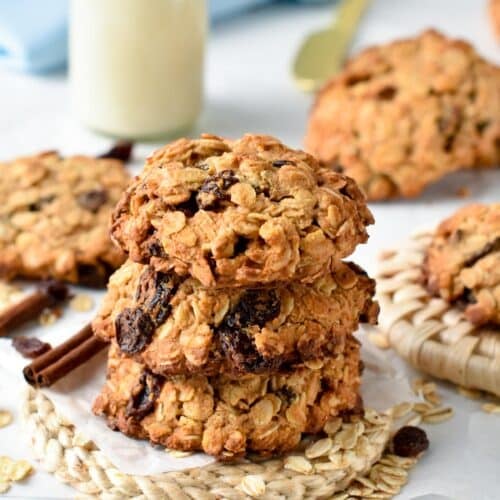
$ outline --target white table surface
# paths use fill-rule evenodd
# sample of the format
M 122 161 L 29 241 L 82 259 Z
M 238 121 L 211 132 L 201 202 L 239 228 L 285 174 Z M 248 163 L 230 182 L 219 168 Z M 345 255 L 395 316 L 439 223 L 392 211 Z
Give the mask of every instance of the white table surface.
M 198 130 L 236 137 L 248 131 L 274 134 L 292 146 L 301 147 L 311 97 L 298 92 L 290 78 L 290 65 L 296 49 L 306 32 L 327 24 L 332 8 L 327 6 L 305 6 L 279 4 L 217 26 L 212 31 L 208 48 L 205 109 Z M 500 417 L 481 414 L 478 403 L 461 398 L 447 384 L 440 384 L 446 403 L 455 407 L 457 421 L 463 422 L 463 432 L 448 433 L 446 425 L 430 427 L 431 448 L 411 475 L 411 480 L 399 498 L 500 499 L 500 454 L 496 447 L 500 439 Z M 0 70 L 0 159 L 47 149 L 58 149 L 64 153 L 95 153 L 105 149 L 110 142 L 81 128 L 70 114 L 66 76 L 62 74 L 49 77 L 32 77 Z M 482 54 L 500 63 L 500 47 L 493 37 L 487 20 L 485 0 L 375 0 L 360 29 L 354 49 L 408 35 L 433 25 L 450 34 L 472 40 Z M 404 238 L 417 227 L 434 223 L 469 200 L 498 201 L 500 197 L 500 170 L 453 175 L 434 186 L 417 200 L 375 204 L 371 207 L 377 220 L 368 244 L 357 250 L 355 257 L 367 270 L 373 271 L 376 255 L 383 249 Z M 31 455 L 17 412 L 22 388 L 3 376 L 0 364 L 0 407 L 16 412 L 14 425 L 0 430 L 0 454 L 29 459 Z M 29 480 L 12 488 L 5 497 L 13 498 L 74 498 L 77 493 L 38 469 Z M 67 312 L 64 322 L 73 333 L 91 314 L 75 316 Z M 472 425 L 481 438 L 476 445 L 464 448 L 461 443 Z M 456 190 L 466 185 L 472 193 L 468 200 L 457 198 Z M 136 152 L 139 160 L 150 152 L 155 145 L 141 145 Z

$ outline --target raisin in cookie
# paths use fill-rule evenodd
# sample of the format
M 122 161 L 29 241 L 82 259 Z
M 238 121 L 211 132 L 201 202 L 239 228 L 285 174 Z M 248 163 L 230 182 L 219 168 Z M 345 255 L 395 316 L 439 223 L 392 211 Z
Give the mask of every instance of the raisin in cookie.
M 258 289 L 217 289 L 203 288 L 194 278 L 180 278 L 172 272 L 162 273 L 149 266 L 128 261 L 109 279 L 108 292 L 93 325 L 94 333 L 107 341 L 115 339 L 123 353 L 130 355 L 156 373 L 163 375 L 193 373 L 271 373 L 307 360 L 319 359 L 336 353 L 343 349 L 346 337 L 356 330 L 360 321 L 373 323 L 377 320 L 378 304 L 372 300 L 376 283 L 354 264 L 339 263 L 328 273 L 308 285 L 294 284 Z
M 97 159 L 81 156 L 62 158 L 54 151 L 30 157 L 20 158 L 8 163 L 0 164 L 0 197 L 2 201 L 0 208 L 0 276 L 4 278 L 22 277 L 38 279 L 53 278 L 93 286 L 104 286 L 109 276 L 124 260 L 124 253 L 113 244 L 109 236 L 109 221 L 112 210 L 128 183 L 129 178 L 123 164 L 119 161 L 107 159 Z
M 417 37 L 367 49 L 351 60 L 340 75 L 332 79 L 319 93 L 311 114 L 305 141 L 307 149 L 323 163 L 334 167 L 355 179 L 372 201 L 395 197 L 413 197 L 419 195 L 426 186 L 436 181 L 448 173 L 464 167 L 492 166 L 500 164 L 500 68 L 483 60 L 470 45 L 462 41 L 449 39 L 435 31 L 427 31 Z
M 132 183 L 114 213 L 112 236 L 134 261 L 150 263 L 163 270 L 174 269 L 178 275 L 190 274 L 206 286 L 256 286 L 277 281 L 294 280 L 310 282 L 322 273 L 332 259 L 339 259 L 352 253 L 356 245 L 367 240 L 366 226 L 374 222 L 362 194 L 352 180 L 327 168 L 320 167 L 316 160 L 306 153 L 290 149 L 272 137 L 248 135 L 239 140 L 231 141 L 204 134 L 199 140 L 181 139 L 159 150 L 149 158 L 142 174 Z
M 476 324 L 490 323 L 500 324 L 500 203 L 488 205 L 475 204 L 467 206 L 456 212 L 453 216 L 441 223 L 427 252 L 424 268 L 428 286 L 431 292 L 441 295 L 444 299 L 465 304 L 465 314 L 470 321 Z
M 319 433 L 328 420 L 339 415 L 363 411 L 359 394 L 360 372 L 359 343 L 351 336 L 343 352 L 324 362 L 315 362 L 292 371 L 273 375 L 246 375 L 235 378 L 222 374 L 211 377 L 196 375 L 165 378 L 148 371 L 143 365 L 122 355 L 114 345 L 109 353 L 107 382 L 94 403 L 93 410 L 97 415 L 106 416 L 109 426 L 133 437 L 143 439 L 174 449 L 189 451 L 201 450 L 222 460 L 230 460 L 254 452 L 265 456 L 287 452 L 297 446 L 303 433 Z

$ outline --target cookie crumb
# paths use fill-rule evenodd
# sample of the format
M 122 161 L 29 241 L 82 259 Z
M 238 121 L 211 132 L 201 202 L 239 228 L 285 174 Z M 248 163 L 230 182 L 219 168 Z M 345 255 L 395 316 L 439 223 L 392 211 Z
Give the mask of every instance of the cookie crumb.
M 69 304 L 71 309 L 77 312 L 87 312 L 93 309 L 94 305 L 93 298 L 85 294 L 76 294 L 72 299 Z

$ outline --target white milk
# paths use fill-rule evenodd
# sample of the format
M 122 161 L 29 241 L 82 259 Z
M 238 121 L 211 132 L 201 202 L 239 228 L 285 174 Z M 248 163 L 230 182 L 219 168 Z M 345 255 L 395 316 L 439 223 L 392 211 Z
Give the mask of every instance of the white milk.
M 203 60 L 206 29 L 206 0 L 71 0 L 70 40 L 70 74 L 73 106 L 77 115 L 88 127 L 110 135 L 135 139 L 164 137 L 187 130 L 194 124 L 200 112 L 202 103 Z

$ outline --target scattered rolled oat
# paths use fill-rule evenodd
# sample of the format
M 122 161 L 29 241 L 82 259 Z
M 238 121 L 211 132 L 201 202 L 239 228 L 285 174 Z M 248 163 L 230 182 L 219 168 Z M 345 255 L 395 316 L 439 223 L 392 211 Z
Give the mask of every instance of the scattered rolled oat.
M 243 478 L 240 484 L 240 486 L 244 493 L 252 497 L 259 497 L 265 493 L 266 487 L 265 483 L 262 477 L 258 475 L 248 475 Z
M 481 406 L 482 410 L 488 413 L 499 414 L 500 414 L 500 405 L 498 404 L 490 403 L 486 403 Z
M 422 384 L 421 389 L 422 394 L 425 396 L 429 394 L 436 393 L 437 389 L 437 387 L 436 383 L 432 382 L 426 382 Z
M 397 456 L 406 457 L 415 457 L 429 448 L 429 442 L 426 433 L 418 427 L 410 426 L 404 426 L 397 431 L 393 438 L 392 444 L 393 446 L 394 452 Z
M 404 484 L 407 482 L 407 473 L 405 469 L 391 463 L 387 464 L 381 459 L 371 470 L 369 476 L 372 481 L 376 484 L 376 490 L 368 495 L 362 497 L 365 499 L 370 498 L 391 498 L 399 492 Z
M 0 428 L 6 427 L 7 426 L 12 422 L 13 418 L 11 413 L 5 410 L 0 410 Z
M 417 462 L 417 458 L 401 457 L 397 456 L 386 451 L 379 461 L 374 465 L 366 476 L 357 478 L 354 480 L 364 486 L 362 500 L 375 499 L 389 499 L 399 493 L 401 489 L 407 481 L 408 476 L 408 472 Z
M 338 417 L 330 420 L 325 424 L 323 429 L 326 434 L 331 435 L 335 434 L 341 427 L 342 425 L 342 419 Z
M 422 415 L 423 422 L 428 423 L 439 423 L 447 420 L 453 416 L 454 412 L 451 407 L 437 407 L 430 410 Z
M 394 250 L 384 250 L 379 253 L 379 259 L 381 260 L 385 260 L 389 259 L 394 256 L 398 253 Z
M 477 400 L 482 398 L 483 396 L 483 392 L 479 390 L 471 389 L 465 387 L 459 386 L 457 386 L 457 391 L 462 395 L 470 399 Z
M 56 309 L 45 309 L 41 314 L 39 318 L 39 321 L 40 325 L 45 326 L 49 326 L 55 323 L 57 320 L 61 315 L 61 314 L 60 310 Z
M 284 468 L 294 471 L 299 473 L 306 474 L 312 473 L 313 469 L 313 465 L 303 456 L 296 455 L 294 456 L 289 456 L 285 459 L 284 464 Z
M 426 402 L 419 402 L 414 404 L 413 409 L 416 412 L 420 414 L 424 414 L 433 409 L 432 405 Z
M 305 453 L 306 458 L 310 459 L 317 458 L 322 456 L 326 456 L 330 451 L 333 445 L 333 442 L 331 438 L 325 438 L 317 441 L 312 444 L 306 448 Z
M 13 482 L 20 481 L 28 476 L 33 471 L 31 464 L 25 460 L 14 460 L 6 456 L 0 456 L 0 488 L 6 488 L 5 491 L 7 491 Z
M 357 424 L 345 424 L 342 429 L 335 435 L 333 439 L 333 443 L 339 445 L 343 449 L 350 450 L 348 449 L 353 449 L 356 445 L 359 435 L 362 434 L 364 429 L 360 432 L 357 427 Z
M 417 426 L 422 422 L 422 418 L 421 415 L 415 415 L 406 421 L 405 426 Z
M 83 294 L 77 294 L 70 301 L 69 305 L 71 309 L 77 312 L 86 312 L 90 311 L 94 307 L 94 303 L 93 299 L 89 295 Z
M 389 349 L 390 345 L 389 339 L 388 339 L 387 335 L 384 334 L 380 332 L 370 332 L 368 335 L 368 339 L 372 344 L 381 349 Z
M 10 489 L 11 484 L 8 482 L 4 481 L 0 481 L 0 494 L 2 494 L 6 492 Z
M 422 396 L 422 387 L 428 383 L 425 379 L 421 378 L 418 378 L 413 380 L 412 384 L 412 388 L 415 394 L 419 396 Z
M 441 397 L 436 393 L 438 392 L 429 392 L 423 394 L 426 401 L 427 401 L 433 405 L 437 405 L 441 404 Z
M 25 294 L 20 288 L 14 285 L 0 281 L 0 309 L 3 309 L 15 302 L 21 299 Z
M 392 408 L 392 414 L 395 419 L 401 418 L 407 415 L 413 410 L 414 410 L 414 403 L 408 402 L 403 402 L 399 404 L 398 404 Z
M 342 493 L 334 494 L 331 498 L 331 500 L 346 500 L 349 498 L 349 494 L 344 492 L 340 492 Z
M 164 450 L 166 451 L 174 458 L 184 458 L 193 454 L 193 452 L 189 451 L 175 450 L 169 449 Z

